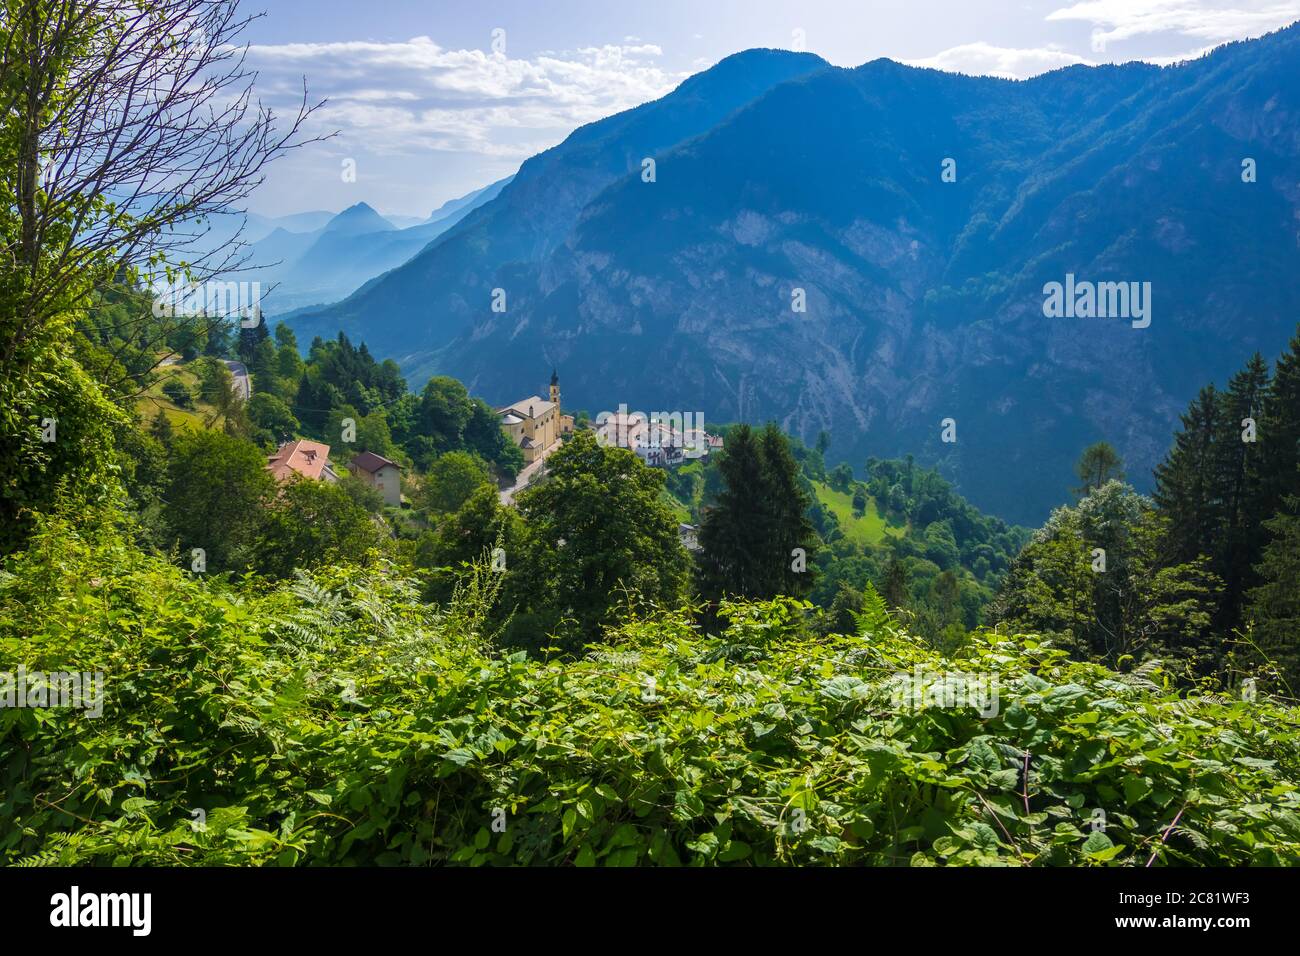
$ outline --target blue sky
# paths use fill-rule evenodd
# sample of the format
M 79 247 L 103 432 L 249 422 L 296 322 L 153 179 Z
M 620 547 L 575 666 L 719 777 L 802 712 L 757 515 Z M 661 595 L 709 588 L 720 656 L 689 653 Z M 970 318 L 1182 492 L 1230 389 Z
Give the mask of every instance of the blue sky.
M 886 0 L 519 0 L 503 2 L 447 0 L 260 0 L 247 8 L 266 11 L 246 36 L 263 101 L 283 109 L 299 92 L 305 75 L 311 96 L 330 100 L 314 119 L 313 132 L 338 131 L 335 139 L 305 148 L 276 163 L 248 206 L 268 215 L 344 207 L 363 200 L 385 213 L 425 216 L 444 201 L 510 174 L 530 155 L 556 144 L 577 126 L 655 98 L 731 53 L 754 47 L 805 48 L 842 67 L 882 57 L 944 69 L 1022 78 L 1070 64 L 1144 60 L 1170 62 L 1195 56 L 1223 42 L 1262 34 L 1300 19 L 1300 0 Z M 355 162 L 356 182 L 344 181 L 343 163 Z

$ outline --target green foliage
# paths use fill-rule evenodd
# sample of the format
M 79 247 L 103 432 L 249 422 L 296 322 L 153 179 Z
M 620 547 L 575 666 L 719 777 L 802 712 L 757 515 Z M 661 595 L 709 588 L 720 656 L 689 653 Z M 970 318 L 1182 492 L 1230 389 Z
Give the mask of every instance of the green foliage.
M 1280 423 L 1265 421 L 1264 406 L 1271 391 L 1269 369 L 1258 353 L 1230 381 L 1224 392 L 1207 385 L 1182 417 L 1182 427 L 1167 458 L 1156 469 L 1157 486 L 1154 498 L 1168 523 L 1166 546 L 1168 563 L 1182 563 L 1203 555 L 1223 584 L 1215 602 L 1215 627 L 1227 634 L 1243 624 L 1244 593 L 1260 581 L 1255 570 L 1267 536 L 1260 526 L 1281 504 L 1269 499 L 1265 477 L 1269 447 L 1277 440 L 1276 431 L 1285 431 Z
M 414 564 L 428 575 L 425 593 L 427 597 L 443 603 L 452 595 L 459 572 L 499 546 L 507 559 L 503 579 L 511 574 L 514 563 L 509 560 L 510 554 L 522 555 L 523 528 L 522 521 L 516 510 L 501 506 L 496 489 L 488 485 L 480 485 L 456 512 L 443 518 L 436 530 L 421 536 L 416 548 Z
M 1287 865 L 1300 859 L 1300 758 L 1295 711 L 1274 701 L 1177 694 L 1156 664 L 1127 675 L 1070 659 L 1038 639 L 981 632 L 951 661 L 879 616 L 865 633 L 814 639 L 803 624 L 806 605 L 790 600 L 723 605 L 723 633 L 703 636 L 682 612 L 625 618 L 580 660 L 546 662 L 491 650 L 473 623 L 482 616 L 464 603 L 441 610 L 419 604 L 413 588 L 387 570 L 328 569 L 270 589 L 234 589 L 145 555 L 107 532 L 50 520 L 0 577 L 0 669 L 103 670 L 107 684 L 103 717 L 40 708 L 0 708 L 0 861 L 67 865 L 765 865 L 769 864 L 970 865 Z M 901 684 L 917 674 L 954 673 L 996 677 L 999 705 L 991 717 L 962 706 L 899 706 Z M 490 583 L 460 600 L 490 601 Z
M 481 486 L 492 484 L 486 464 L 476 454 L 460 451 L 451 451 L 440 456 L 428 467 L 421 490 L 420 505 L 434 515 L 444 515 L 458 511 Z
M 192 409 L 194 405 L 193 395 L 188 385 L 178 379 L 171 379 L 163 384 L 162 390 L 169 400 L 179 407 L 185 409 Z
M 994 608 L 995 619 L 1014 629 L 1055 637 L 1077 653 L 1118 667 L 1125 658 L 1180 657 L 1192 674 L 1213 674 L 1232 665 L 1211 633 L 1211 614 L 1219 583 L 1202 558 L 1169 567 L 1163 559 L 1164 524 L 1151 502 L 1118 482 L 1111 482 L 1087 495 L 1077 506 L 1058 508 L 1025 548 L 1005 582 Z
M 258 392 L 252 396 L 247 405 L 248 417 L 255 430 L 254 437 L 265 444 L 276 445 L 293 439 L 300 430 L 300 424 L 285 401 L 275 395 L 263 392 Z
M 183 432 L 173 440 L 169 462 L 165 514 L 183 556 L 198 548 L 205 550 L 208 571 L 244 570 L 254 562 L 253 549 L 262 518 L 262 510 L 275 491 L 275 481 L 266 468 L 266 455 L 250 442 L 217 431 Z
M 714 503 L 704 511 L 700 528 L 699 583 L 701 592 L 712 601 L 727 596 L 770 598 L 780 594 L 805 595 L 812 589 L 816 571 L 813 561 L 819 541 L 808 515 L 813 500 L 799 480 L 801 476 L 787 438 L 771 423 L 759 433 L 742 424 L 728 431 L 725 447 L 716 466 L 723 482 Z
M 1088 446 L 1082 453 L 1075 467 L 1075 472 L 1081 483 L 1075 491 L 1079 496 L 1085 496 L 1112 481 L 1124 481 L 1123 462 L 1117 451 L 1109 443 L 1102 441 Z
M 516 500 L 525 531 L 520 554 L 507 554 L 511 578 L 506 587 L 508 604 L 530 615 L 527 639 L 553 634 L 572 648 L 597 638 L 619 610 L 676 607 L 684 599 L 690 561 L 681 544 L 675 515 L 662 499 L 663 472 L 647 467 L 629 449 L 601 446 L 590 430 L 577 433 L 547 459 L 547 480 L 528 487 Z
M 1260 567 L 1262 583 L 1250 592 L 1250 615 L 1255 624 L 1255 636 L 1262 650 L 1278 668 L 1278 690 L 1295 699 L 1300 689 L 1300 498 L 1290 498 L 1286 509 L 1264 524 L 1270 535 Z
M 257 569 L 268 576 L 287 578 L 297 569 L 313 569 L 335 564 L 364 565 L 383 545 L 387 536 L 365 507 L 359 503 L 338 483 L 305 479 L 296 476 L 281 485 L 259 523 L 258 536 L 254 551 Z

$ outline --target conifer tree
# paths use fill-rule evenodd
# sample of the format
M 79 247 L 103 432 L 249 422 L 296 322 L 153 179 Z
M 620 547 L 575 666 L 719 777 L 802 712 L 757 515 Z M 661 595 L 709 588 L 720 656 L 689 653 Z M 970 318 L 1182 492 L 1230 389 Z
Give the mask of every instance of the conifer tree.
M 1262 520 L 1282 510 L 1285 500 L 1300 493 L 1300 325 L 1287 350 L 1276 362 L 1273 376 L 1263 403 L 1263 419 L 1260 425 L 1260 497 L 1257 508 Z
M 1181 418 L 1182 429 L 1175 435 L 1174 446 L 1155 470 L 1156 486 L 1153 498 L 1168 523 L 1167 550 L 1170 563 L 1182 563 L 1214 552 L 1216 534 L 1221 522 L 1219 502 L 1215 498 L 1212 477 L 1215 438 L 1219 431 L 1220 405 L 1218 392 L 1213 384 L 1204 387 Z
M 1294 697 L 1300 688 L 1300 498 L 1290 497 L 1283 510 L 1264 524 L 1271 537 L 1265 548 L 1258 570 L 1262 583 L 1249 592 L 1249 617 L 1254 621 L 1256 640 L 1262 650 L 1278 666 L 1281 686 L 1274 689 Z
M 910 600 L 909 576 L 906 568 L 895 552 L 892 556 L 886 572 L 881 595 L 890 611 L 906 608 Z
M 1075 467 L 1076 473 L 1082 483 L 1075 491 L 1082 498 L 1111 480 L 1123 480 L 1124 476 L 1122 460 L 1117 451 L 1107 442 L 1102 441 L 1094 444 L 1085 449 Z
M 1240 625 L 1244 591 L 1256 582 L 1253 567 L 1261 556 L 1264 540 L 1260 525 L 1269 514 L 1261 514 L 1259 449 L 1257 428 L 1269 382 L 1268 366 L 1257 352 L 1243 369 L 1231 378 L 1228 389 L 1220 396 L 1221 406 L 1212 455 L 1212 480 L 1219 505 L 1220 521 L 1215 536 L 1212 569 L 1225 582 L 1216 622 L 1225 633 Z
M 700 529 L 699 584 L 701 592 L 712 600 L 731 595 L 764 599 L 780 594 L 799 596 L 808 592 L 813 584 L 813 562 L 818 537 L 807 514 L 811 499 L 801 485 L 797 465 L 785 436 L 773 424 L 756 434 L 748 425 L 740 425 L 730 432 L 717 466 L 723 482 L 714 504 L 704 514 Z

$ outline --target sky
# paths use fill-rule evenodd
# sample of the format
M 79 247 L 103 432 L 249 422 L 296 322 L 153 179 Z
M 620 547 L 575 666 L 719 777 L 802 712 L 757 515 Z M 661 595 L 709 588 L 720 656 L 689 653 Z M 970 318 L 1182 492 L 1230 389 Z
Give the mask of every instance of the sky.
M 311 99 L 328 101 L 310 120 L 309 134 L 333 136 L 278 159 L 247 207 L 271 217 L 310 210 L 338 211 L 363 200 L 383 213 L 425 218 L 440 204 L 513 173 L 526 158 L 558 143 L 579 126 L 659 97 L 731 53 L 758 47 L 810 50 L 837 66 L 852 67 L 880 57 L 946 70 L 1024 78 L 1064 66 L 1135 60 L 1168 63 L 1197 56 L 1224 42 L 1261 35 L 1300 19 L 1300 0 L 886 0 L 367 0 L 247 0 L 247 13 L 264 11 L 244 35 L 261 100 L 283 114 L 301 98 L 304 79 Z

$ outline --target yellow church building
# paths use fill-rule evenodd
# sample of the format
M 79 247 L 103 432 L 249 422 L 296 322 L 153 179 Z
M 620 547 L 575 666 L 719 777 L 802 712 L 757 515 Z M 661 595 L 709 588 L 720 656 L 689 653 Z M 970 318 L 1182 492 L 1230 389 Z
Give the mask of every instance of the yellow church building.
M 557 375 L 553 369 L 549 392 L 549 401 L 535 395 L 497 409 L 504 430 L 522 451 L 526 464 L 536 460 L 561 438 L 562 430 L 562 418 L 560 404 L 560 389 Z

